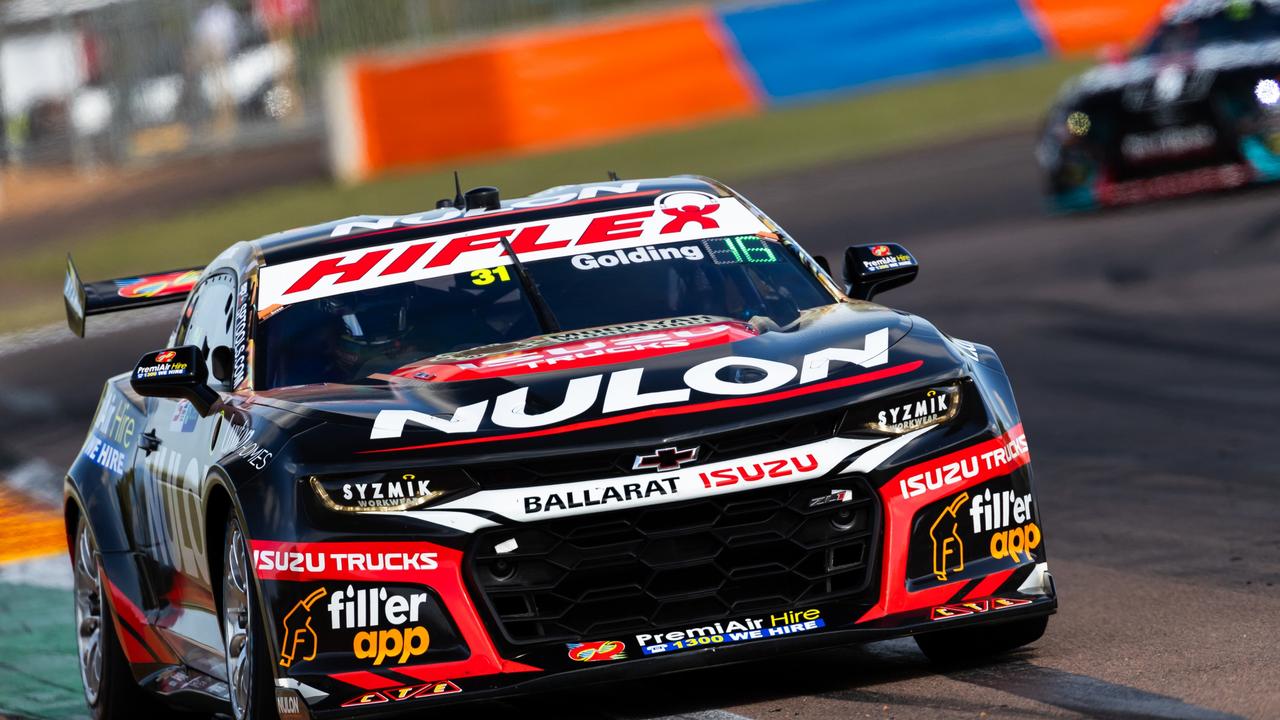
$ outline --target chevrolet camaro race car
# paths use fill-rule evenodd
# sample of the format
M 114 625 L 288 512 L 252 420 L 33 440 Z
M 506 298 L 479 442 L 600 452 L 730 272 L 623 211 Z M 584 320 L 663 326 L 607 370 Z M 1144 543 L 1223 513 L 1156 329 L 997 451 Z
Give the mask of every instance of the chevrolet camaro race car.
M 1036 154 L 1046 176 L 1046 189 L 1051 207 L 1068 211 L 1134 203 L 1280 179 L 1280 0 L 1193 0 L 1172 6 L 1146 45 L 1128 60 L 1096 67 L 1064 87 L 1046 121 Z
M 416 216 L 357 216 L 232 245 L 205 268 L 85 284 L 69 259 L 65 297 L 72 330 L 83 335 L 86 316 L 171 301 L 186 301 L 168 347 L 146 352 L 133 370 L 107 380 L 90 432 L 65 481 L 66 519 L 74 570 L 79 653 L 88 704 L 98 718 L 130 717 L 155 703 L 241 718 L 357 717 L 427 711 L 450 703 L 732 662 L 797 650 L 911 635 L 936 660 L 1007 651 L 1040 638 L 1057 603 L 1031 478 L 1028 446 L 1005 371 L 991 348 L 949 337 L 923 319 L 869 302 L 874 294 L 914 279 L 917 260 L 897 244 L 848 247 L 843 284 L 750 202 L 714 180 L 686 177 L 565 186 L 504 202 L 495 188 L 478 188 Z

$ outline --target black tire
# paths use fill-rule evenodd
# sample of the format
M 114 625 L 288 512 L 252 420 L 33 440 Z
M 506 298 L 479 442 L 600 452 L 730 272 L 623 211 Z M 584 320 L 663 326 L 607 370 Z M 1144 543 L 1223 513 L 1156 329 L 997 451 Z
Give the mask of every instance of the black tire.
M 271 659 L 262 616 L 258 609 L 259 600 L 252 577 L 252 567 L 247 540 L 234 513 L 229 511 L 223 536 L 221 573 L 214 586 L 219 598 L 218 608 L 227 665 L 228 688 L 232 698 L 232 717 L 236 720 L 278 720 Z M 235 662 L 235 658 L 241 658 L 238 671 Z M 240 692 L 238 683 L 248 683 Z M 243 591 L 243 597 L 234 597 L 238 591 Z
M 931 632 L 914 636 L 919 648 L 931 661 L 941 664 L 952 664 L 963 661 L 978 659 L 1011 651 L 1034 642 L 1042 637 L 1047 627 L 1048 615 L 991 625 L 983 625 Z
M 79 515 L 71 545 L 71 556 L 75 586 L 73 598 L 78 661 L 88 709 L 94 720 L 114 720 L 128 718 L 165 716 L 167 711 L 160 701 L 137 684 L 116 634 L 116 628 L 102 586 L 102 574 L 95 540 L 84 516 Z

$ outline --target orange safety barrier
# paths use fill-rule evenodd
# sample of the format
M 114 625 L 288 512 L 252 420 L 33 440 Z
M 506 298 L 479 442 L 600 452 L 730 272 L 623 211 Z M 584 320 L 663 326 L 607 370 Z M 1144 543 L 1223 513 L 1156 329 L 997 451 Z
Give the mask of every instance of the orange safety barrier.
M 1155 27 L 1168 0 L 1022 0 L 1025 9 L 1044 37 L 1058 53 L 1065 54 L 1088 52 L 1110 45 L 1129 48 L 1142 39 Z
M 762 104 L 715 15 L 709 8 L 693 7 L 642 16 L 615 17 L 586 24 L 518 32 L 438 50 L 388 56 L 366 56 L 349 60 L 336 78 L 340 84 L 329 97 L 335 159 L 340 173 L 350 179 L 363 179 L 394 168 L 423 165 L 498 152 L 525 151 L 588 143 L 663 128 L 755 112 Z
M 0 564 L 62 552 L 67 550 L 66 532 L 63 517 L 57 510 L 44 507 L 24 495 L 0 487 Z

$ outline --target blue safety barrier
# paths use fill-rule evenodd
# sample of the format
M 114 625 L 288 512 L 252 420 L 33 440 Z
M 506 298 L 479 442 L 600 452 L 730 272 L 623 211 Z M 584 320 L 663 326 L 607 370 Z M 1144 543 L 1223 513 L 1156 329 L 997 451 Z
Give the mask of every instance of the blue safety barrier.
M 773 100 L 786 100 L 849 89 L 903 77 L 927 74 L 990 61 L 1046 54 L 1046 48 L 1016 0 L 811 0 L 725 10 L 721 17 L 765 93 Z

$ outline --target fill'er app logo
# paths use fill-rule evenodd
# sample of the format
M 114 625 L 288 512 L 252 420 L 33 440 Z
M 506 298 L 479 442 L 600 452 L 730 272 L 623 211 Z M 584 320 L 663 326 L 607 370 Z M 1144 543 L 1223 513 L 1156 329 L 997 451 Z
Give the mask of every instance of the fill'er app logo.
M 946 581 L 949 572 L 961 572 L 964 568 L 964 554 L 963 543 L 958 533 L 959 520 L 957 516 L 960 509 L 969 499 L 968 493 L 961 493 L 941 513 L 930 528 L 930 535 L 933 546 L 933 571 L 936 578 L 941 581 Z
M 314 659 L 318 651 L 318 641 L 317 636 L 311 624 L 311 607 L 328 593 L 325 588 L 319 588 L 311 593 L 308 597 L 296 604 L 283 619 L 284 633 L 281 656 L 279 662 L 280 666 L 289 668 L 296 659 L 307 661 Z M 298 658 L 301 653 L 309 653 L 302 657 Z
M 430 645 L 430 633 L 423 624 L 431 604 L 426 592 L 403 595 L 380 588 L 357 589 L 349 585 L 346 589 L 334 591 L 326 607 L 330 616 L 330 627 L 335 630 L 356 630 L 353 641 L 353 653 L 356 658 L 372 660 L 375 666 L 380 666 L 385 661 L 400 665 L 427 652 Z

